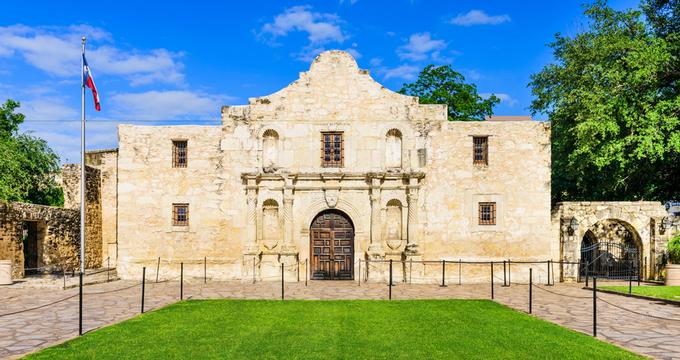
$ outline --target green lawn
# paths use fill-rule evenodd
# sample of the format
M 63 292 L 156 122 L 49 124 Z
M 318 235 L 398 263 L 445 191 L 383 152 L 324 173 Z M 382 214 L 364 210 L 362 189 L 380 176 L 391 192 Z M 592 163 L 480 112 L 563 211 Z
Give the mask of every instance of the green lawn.
M 646 296 L 666 299 L 680 301 L 680 286 L 638 286 L 633 285 L 632 288 L 632 293 L 634 294 Z M 601 286 L 597 287 L 605 290 L 617 291 L 616 292 L 628 293 L 630 287 L 626 286 Z
M 199 300 L 182 302 L 88 334 L 84 336 L 29 356 L 38 359 L 71 358 L 96 359 L 264 358 L 336 359 L 396 358 L 411 359 L 439 358 L 514 359 L 563 359 L 568 358 L 597 359 L 617 359 L 640 358 L 634 354 L 612 345 L 513 310 L 489 300 L 349 301 L 274 301 Z

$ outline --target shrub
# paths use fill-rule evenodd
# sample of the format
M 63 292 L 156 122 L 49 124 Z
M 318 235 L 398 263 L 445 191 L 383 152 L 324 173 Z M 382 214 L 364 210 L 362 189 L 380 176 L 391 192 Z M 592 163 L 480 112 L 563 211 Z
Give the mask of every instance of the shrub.
M 669 241 L 668 246 L 668 259 L 670 263 L 675 264 L 680 264 L 680 233 L 676 235 Z

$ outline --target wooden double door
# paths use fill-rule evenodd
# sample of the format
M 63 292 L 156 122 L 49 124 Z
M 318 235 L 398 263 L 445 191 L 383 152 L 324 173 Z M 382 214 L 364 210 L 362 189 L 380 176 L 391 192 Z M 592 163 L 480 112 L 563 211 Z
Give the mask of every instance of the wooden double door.
M 310 253 L 311 265 L 310 270 L 312 279 L 321 280 L 345 279 L 349 280 L 353 279 L 354 235 L 354 228 L 351 221 L 344 213 L 334 210 L 328 210 L 319 214 L 313 221 L 310 230 Z

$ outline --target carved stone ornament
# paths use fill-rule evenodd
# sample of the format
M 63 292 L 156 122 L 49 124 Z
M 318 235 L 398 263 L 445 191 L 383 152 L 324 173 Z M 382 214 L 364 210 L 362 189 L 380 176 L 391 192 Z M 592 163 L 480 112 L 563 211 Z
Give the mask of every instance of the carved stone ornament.
M 339 196 L 339 190 L 335 189 L 331 190 L 324 190 L 324 194 L 326 203 L 327 203 L 328 207 L 333 208 L 337 205 L 338 200 Z

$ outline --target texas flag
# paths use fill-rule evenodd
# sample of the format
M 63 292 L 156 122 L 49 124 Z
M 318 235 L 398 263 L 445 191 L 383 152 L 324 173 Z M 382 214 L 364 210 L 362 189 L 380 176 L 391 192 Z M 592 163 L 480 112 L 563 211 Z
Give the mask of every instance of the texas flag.
M 93 95 L 95 104 L 96 111 L 100 111 L 100 103 L 98 94 L 96 86 L 92 75 L 84 54 L 83 55 L 83 84 L 92 90 Z

